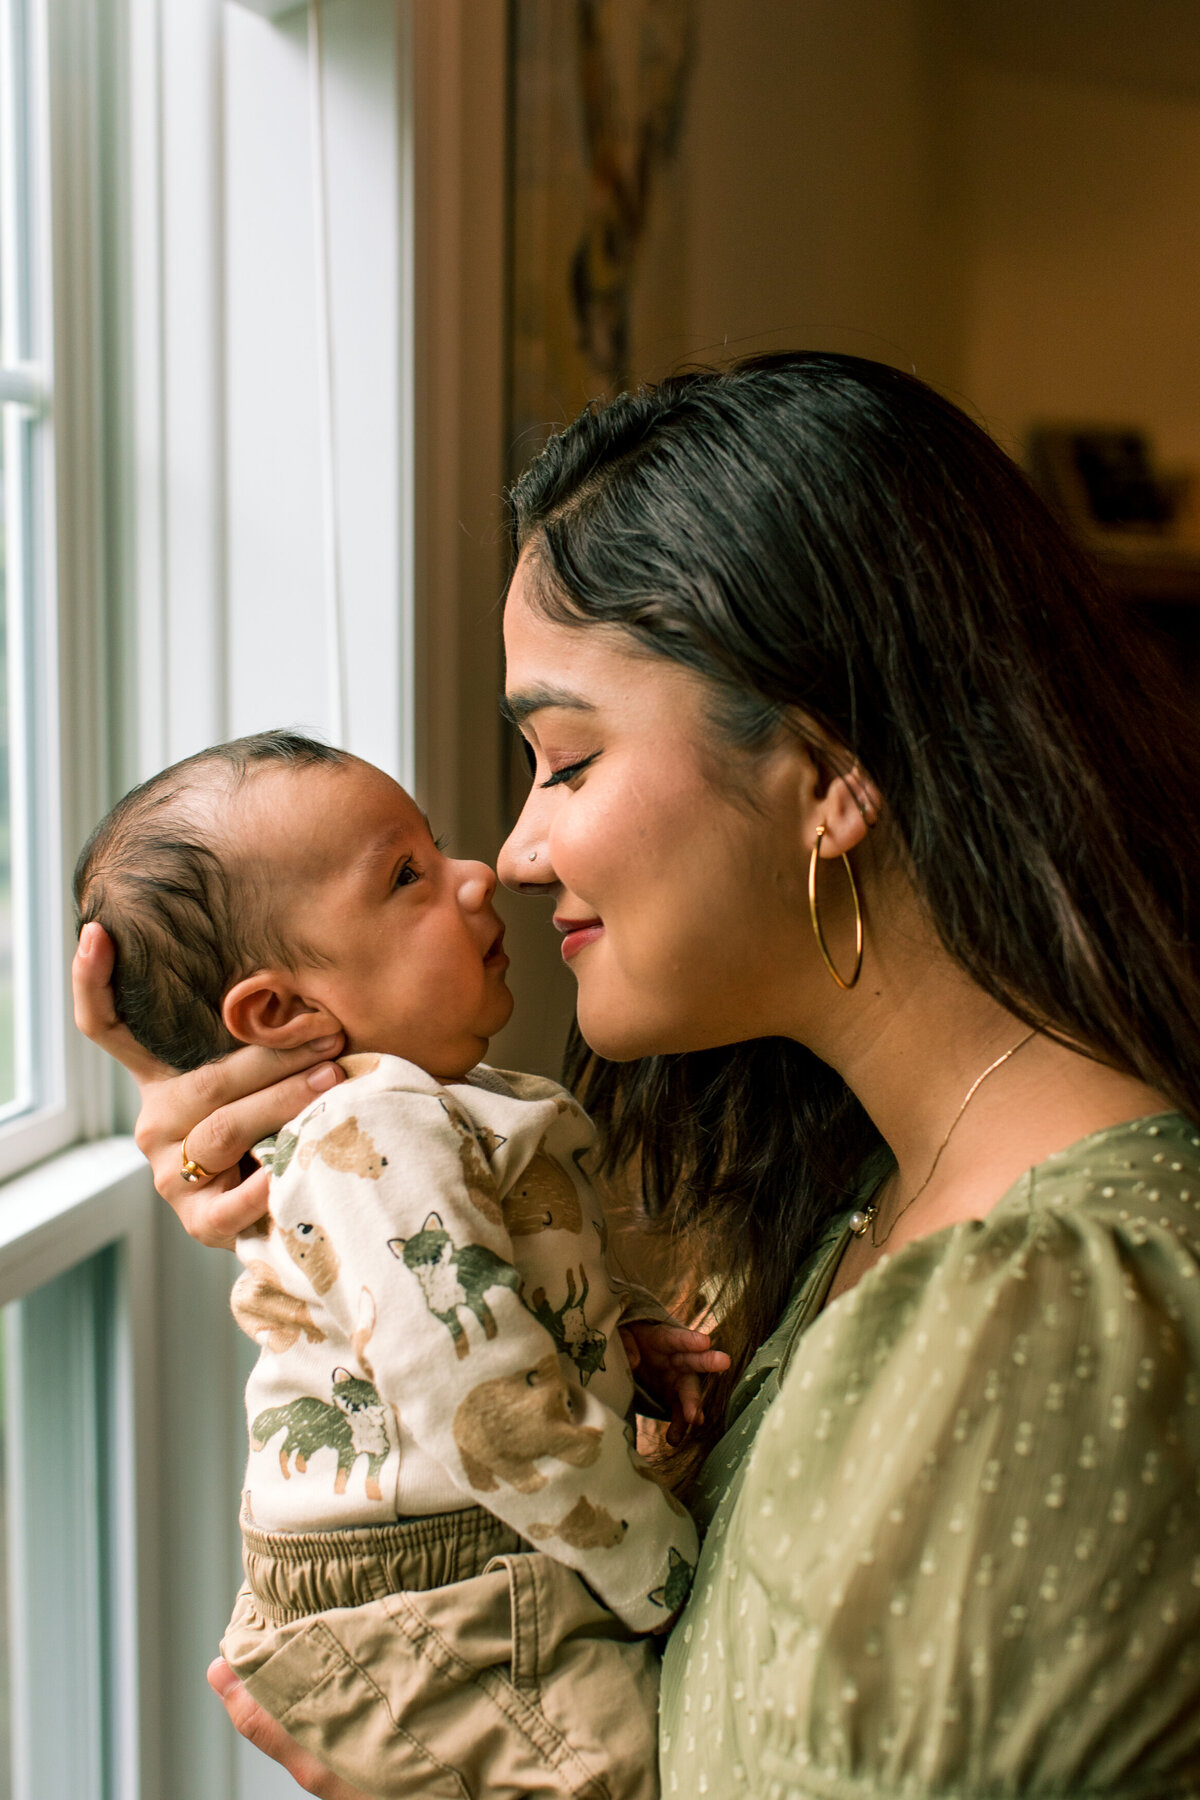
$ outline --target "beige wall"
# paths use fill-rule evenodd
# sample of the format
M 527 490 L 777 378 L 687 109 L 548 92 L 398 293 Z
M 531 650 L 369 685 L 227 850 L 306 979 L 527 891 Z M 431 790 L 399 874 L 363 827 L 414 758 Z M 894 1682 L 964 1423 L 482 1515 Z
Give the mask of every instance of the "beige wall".
M 1200 464 L 1200 98 L 1160 94 L 971 61 L 964 73 L 963 111 L 968 230 L 965 387 L 995 434 L 1008 443 L 1019 442 L 1032 421 L 1046 419 L 1145 422 L 1166 457 Z
M 701 357 L 797 344 L 846 349 L 908 365 L 966 401 L 1011 449 L 1039 417 L 1145 421 L 1168 459 L 1200 460 L 1200 7 L 1187 0 L 889 0 L 756 0 L 747 6 L 700 0 L 700 41 L 687 142 L 690 354 Z
M 946 153 L 953 111 L 933 9 L 920 0 L 766 0 L 735 6 L 724 0 L 700 0 L 699 48 L 685 153 L 690 166 L 689 276 L 692 352 L 701 357 L 797 346 L 840 349 L 909 366 L 938 382 L 956 383 L 961 358 L 952 156 Z

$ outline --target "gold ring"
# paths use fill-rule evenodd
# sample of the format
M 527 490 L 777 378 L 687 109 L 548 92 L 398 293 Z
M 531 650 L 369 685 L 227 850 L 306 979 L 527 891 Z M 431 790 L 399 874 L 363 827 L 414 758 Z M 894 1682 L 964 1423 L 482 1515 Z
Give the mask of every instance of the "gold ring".
M 195 1161 L 189 1157 L 187 1150 L 187 1139 L 185 1134 L 181 1149 L 181 1170 L 182 1178 L 190 1184 L 194 1184 L 207 1181 L 213 1178 L 211 1174 Z

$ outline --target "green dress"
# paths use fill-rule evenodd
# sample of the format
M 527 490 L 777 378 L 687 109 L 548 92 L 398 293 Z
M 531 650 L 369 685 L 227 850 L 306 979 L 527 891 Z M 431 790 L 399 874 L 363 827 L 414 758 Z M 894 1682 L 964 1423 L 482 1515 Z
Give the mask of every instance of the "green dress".
M 732 1425 L 706 1465 L 696 1510 L 708 1531 L 691 1598 L 664 1655 L 661 1738 L 664 1795 L 849 1800 L 851 1796 L 1200 1796 L 1200 1137 L 1192 1123 L 1170 1112 L 1098 1132 L 1026 1172 L 988 1215 L 904 1246 L 822 1311 L 845 1232 L 831 1236 L 809 1265 L 781 1325 L 759 1352 L 735 1393 Z

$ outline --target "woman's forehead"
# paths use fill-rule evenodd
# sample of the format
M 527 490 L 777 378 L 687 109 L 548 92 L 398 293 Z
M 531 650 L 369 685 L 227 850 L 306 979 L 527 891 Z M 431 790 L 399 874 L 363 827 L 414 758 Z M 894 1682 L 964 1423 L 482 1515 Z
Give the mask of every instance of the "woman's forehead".
M 704 708 L 704 680 L 681 664 L 650 652 L 621 627 L 593 623 L 565 624 L 546 619 L 537 609 L 521 603 L 506 615 L 506 692 L 500 710 L 517 727 L 551 712 L 580 722 L 603 713 L 606 723 L 623 718 L 646 729 L 654 720 L 677 727 Z
M 511 585 L 504 615 L 507 708 L 525 718 L 534 708 L 531 702 L 581 708 L 598 703 L 598 695 L 629 684 L 636 674 L 669 680 L 683 669 L 651 653 L 621 626 L 581 619 L 568 622 L 549 617 L 537 601 L 535 590 L 524 584 L 520 564 Z
M 628 635 L 614 628 L 581 623 L 566 624 L 548 617 L 522 584 L 519 567 L 509 592 L 504 621 L 507 704 L 524 718 L 535 708 L 531 703 L 540 697 L 540 704 L 588 704 L 590 690 L 609 668 L 630 655 L 622 643 Z

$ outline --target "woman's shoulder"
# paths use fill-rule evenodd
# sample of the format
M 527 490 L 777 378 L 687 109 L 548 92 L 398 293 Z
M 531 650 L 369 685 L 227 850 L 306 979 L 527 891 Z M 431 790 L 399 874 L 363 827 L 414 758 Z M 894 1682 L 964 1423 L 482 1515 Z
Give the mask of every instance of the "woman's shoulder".
M 1017 1182 L 995 1211 L 1001 1219 L 1006 1206 L 1026 1204 L 1035 1210 L 1050 1208 L 1080 1208 L 1092 1215 L 1124 1221 L 1133 1213 L 1180 1211 L 1182 1219 L 1200 1219 L 1200 1127 L 1179 1112 L 1164 1112 L 1103 1128 L 1043 1160 Z
M 1062 1294 L 1064 1321 L 1074 1305 L 1122 1295 L 1126 1303 L 1177 1314 L 1181 1288 L 1200 1276 L 1200 1129 L 1180 1113 L 1162 1113 L 1099 1130 L 1027 1170 L 983 1220 L 967 1222 L 910 1245 L 874 1270 L 879 1291 L 874 1300 L 886 1311 L 895 1301 L 906 1307 L 929 1286 L 941 1289 L 936 1311 L 943 1318 L 982 1293 L 1001 1316 L 1023 1309 L 1011 1289 L 1021 1283 L 1043 1308 Z M 870 1276 L 861 1284 L 868 1314 L 874 1311 Z
M 1188 1120 L 1167 1114 L 1100 1132 L 1028 1171 L 988 1216 L 915 1241 L 879 1263 L 796 1338 L 780 1372 L 779 1393 L 755 1442 L 746 1484 L 770 1487 L 799 1464 L 822 1491 L 849 1442 L 873 1445 L 875 1485 L 912 1477 L 911 1456 L 924 1470 L 938 1469 L 947 1493 L 964 1477 L 977 1497 L 980 1474 L 993 1464 L 1004 1482 L 1033 1480 L 1080 1501 L 1087 1469 L 1137 1481 L 1159 1466 L 1164 1431 L 1174 1430 L 1177 1453 L 1200 1473 L 1200 1137 Z
M 827 1312 L 833 1316 L 875 1315 L 902 1300 L 905 1308 L 933 1283 L 947 1289 L 1000 1279 L 1053 1286 L 1061 1278 L 1078 1287 L 1080 1276 L 1069 1272 L 1079 1260 L 1093 1265 L 1106 1254 L 1132 1258 L 1148 1247 L 1179 1253 L 1169 1257 L 1177 1277 L 1193 1280 L 1200 1251 L 1200 1128 L 1179 1113 L 1164 1113 L 1104 1128 L 1055 1153 L 1023 1173 L 983 1219 L 969 1220 L 916 1240 L 884 1258 Z
M 880 1261 L 857 1285 L 829 1306 L 795 1345 L 789 1361 L 812 1366 L 825 1355 L 835 1362 L 842 1382 L 848 1366 L 888 1358 L 907 1341 L 907 1353 L 928 1356 L 932 1373 L 1013 1343 L 1022 1333 L 1036 1328 L 1041 1369 L 1072 1358 L 1082 1333 L 1095 1326 L 1098 1346 L 1119 1342 L 1118 1317 L 1133 1313 L 1176 1318 L 1182 1310 L 1182 1291 L 1200 1276 L 1200 1130 L 1180 1114 L 1166 1113 L 1101 1130 L 1029 1169 L 983 1219 L 967 1221 L 915 1241 Z M 1200 1316 L 1197 1312 L 1195 1352 L 1200 1356 Z M 935 1392 L 942 1376 L 932 1374 Z

